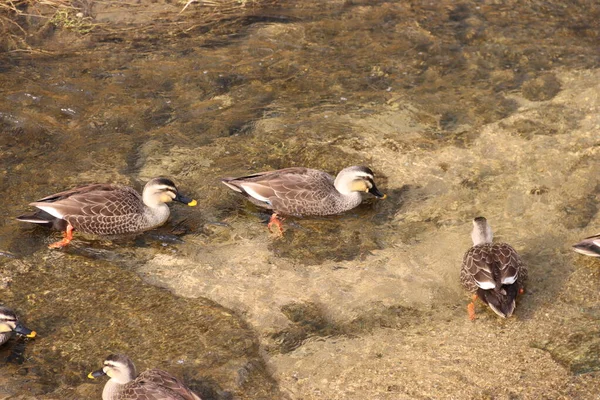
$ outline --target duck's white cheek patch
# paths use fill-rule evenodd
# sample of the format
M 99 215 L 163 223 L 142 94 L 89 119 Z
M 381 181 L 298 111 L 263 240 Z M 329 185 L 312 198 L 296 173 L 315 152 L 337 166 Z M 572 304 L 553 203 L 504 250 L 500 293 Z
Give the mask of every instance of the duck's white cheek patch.
M 37 205 L 36 207 L 40 209 L 57 218 L 61 219 L 65 216 L 63 214 L 58 211 L 54 208 L 50 206 L 45 206 Z
M 250 187 L 246 185 L 241 185 L 245 192 L 252 197 L 260 201 L 270 204 L 270 203 L 269 199 L 259 194 L 253 189 Z

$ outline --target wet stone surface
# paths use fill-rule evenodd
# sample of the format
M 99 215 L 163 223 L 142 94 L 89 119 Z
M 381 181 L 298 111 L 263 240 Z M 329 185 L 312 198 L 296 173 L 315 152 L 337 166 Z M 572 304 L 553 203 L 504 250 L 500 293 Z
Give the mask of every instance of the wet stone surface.
M 39 398 L 73 398 L 81 390 L 96 398 L 101 391 L 101 385 L 89 385 L 86 371 L 96 370 L 108 354 L 120 352 L 130 355 L 140 371 L 150 367 L 162 368 L 184 378 L 186 382 L 204 398 L 225 399 L 235 397 L 256 398 L 277 392 L 258 353 L 258 343 L 251 329 L 232 312 L 207 300 L 193 300 L 179 299 L 168 292 L 145 284 L 134 274 L 107 262 L 88 259 L 81 265 L 73 261 L 77 256 L 56 253 L 42 259 L 34 258 L 6 263 L 3 268 L 7 276 L 18 266 L 23 272 L 13 273 L 12 282 L 2 293 L 6 303 L 19 305 L 18 312 L 24 316 L 24 322 L 34 327 L 38 334 L 36 339 L 26 341 L 24 350 L 18 349 L 22 340 L 16 340 L 3 351 L 11 354 L 22 353 L 23 360 L 10 360 L 5 367 L 11 374 L 22 375 L 33 385 L 29 390 Z

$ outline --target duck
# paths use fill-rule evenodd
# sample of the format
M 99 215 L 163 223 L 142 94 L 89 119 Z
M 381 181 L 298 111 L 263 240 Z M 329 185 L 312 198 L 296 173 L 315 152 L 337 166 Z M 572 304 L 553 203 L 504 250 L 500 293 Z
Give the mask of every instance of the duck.
M 20 323 L 15 312 L 8 308 L 0 305 L 0 345 L 1 345 L 8 341 L 11 336 L 12 336 L 13 332 L 19 335 L 24 336 L 28 338 L 32 338 L 36 336 L 36 332 L 26 327 Z
M 493 232 L 485 217 L 478 217 L 473 220 L 472 240 L 474 245 L 464 254 L 460 277 L 461 282 L 464 288 L 473 293 L 472 302 L 466 307 L 471 320 L 475 320 L 475 301 L 479 298 L 493 311 L 502 318 L 509 318 L 515 310 L 517 295 L 524 292 L 524 284 L 527 278 L 527 269 L 516 250 L 507 243 L 493 243 Z
M 93 184 L 79 187 L 47 196 L 29 205 L 39 208 L 35 213 L 16 217 L 20 221 L 44 225 L 64 232 L 63 240 L 50 244 L 48 248 L 61 248 L 67 246 L 73 238 L 73 231 L 78 231 L 89 234 L 107 236 L 138 233 L 158 227 L 166 222 L 170 214 L 170 208 L 165 204 L 174 201 L 196 207 L 196 201 L 181 194 L 171 179 L 159 177 L 152 179 L 146 183 L 141 196 L 136 190 L 128 186 L 113 184 Z
M 588 256 L 595 257 L 600 257 L 600 234 L 597 234 L 586 238 L 572 246 L 574 251 L 581 254 Z
M 153 369 L 145 371 L 138 375 L 135 366 L 132 361 L 127 355 L 121 354 L 111 354 L 104 360 L 102 369 L 88 373 L 88 378 L 92 379 L 96 379 L 106 375 L 110 378 L 105 385 L 103 390 L 102 397 L 103 400 L 152 400 L 156 399 L 171 400 L 201 400 L 201 398 L 190 390 L 182 381 L 167 372 L 157 369 Z
M 294 167 L 258 173 L 236 178 L 225 178 L 220 181 L 230 189 L 245 196 L 249 201 L 258 206 L 273 211 L 268 224 L 268 230 L 275 224 L 279 229 L 279 234 L 283 233 L 281 222 L 277 217 L 282 214 L 292 216 L 323 216 L 337 214 L 347 211 L 356 207 L 362 202 L 361 192 L 369 193 L 380 199 L 388 197 L 379 191 L 374 182 L 374 173 L 370 168 L 363 166 L 351 166 L 340 171 L 335 178 L 324 171 L 302 167 Z

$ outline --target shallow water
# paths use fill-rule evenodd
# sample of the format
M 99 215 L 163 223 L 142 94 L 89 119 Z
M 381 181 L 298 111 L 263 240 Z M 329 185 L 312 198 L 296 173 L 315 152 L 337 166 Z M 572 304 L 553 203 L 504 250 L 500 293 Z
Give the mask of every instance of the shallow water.
M 26 324 L 40 333 L 35 340 L 11 342 L 1 350 L 3 360 L 13 353 L 21 357 L 2 364 L 0 398 L 100 398 L 101 386 L 85 379 L 109 352 L 127 352 L 140 368 L 161 367 L 179 375 L 205 399 L 571 398 L 592 398 L 598 395 L 599 263 L 572 253 L 569 245 L 598 231 L 600 93 L 597 46 L 600 10 L 595 2 L 564 3 L 544 1 L 504 5 L 491 2 L 308 2 L 193 4 L 180 14 L 180 4 L 142 1 L 138 6 L 96 3 L 88 10 L 92 22 L 101 23 L 90 34 L 32 26 L 31 42 L 48 53 L 29 55 L 8 52 L 0 58 L 1 183 L 4 195 L 0 233 L 1 302 L 16 309 Z M 109 240 L 81 235 L 64 251 L 45 248 L 60 235 L 14 221 L 34 199 L 87 182 L 120 182 L 140 189 L 149 178 L 160 175 L 173 176 L 182 192 L 198 199 L 197 209 L 174 205 L 169 224 L 138 237 Z M 370 165 L 387 200 L 366 199 L 360 207 L 342 215 L 324 218 L 287 218 L 283 239 L 273 238 L 265 228 L 268 215 L 220 185 L 219 178 L 291 166 L 306 166 L 335 172 L 352 164 Z M 466 319 L 467 298 L 457 281 L 462 255 L 470 245 L 470 219 L 485 214 L 500 240 L 513 244 L 530 267 L 530 280 L 513 318 L 503 322 L 480 306 L 474 324 Z

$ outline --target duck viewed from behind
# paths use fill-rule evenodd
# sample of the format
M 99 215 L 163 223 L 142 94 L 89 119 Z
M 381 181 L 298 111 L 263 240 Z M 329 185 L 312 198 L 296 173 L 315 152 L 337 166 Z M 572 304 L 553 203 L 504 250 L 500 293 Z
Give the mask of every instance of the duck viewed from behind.
M 176 201 L 192 206 L 196 206 L 197 202 L 180 194 L 172 180 L 165 178 L 154 178 L 146 184 L 141 196 L 131 187 L 113 184 L 94 184 L 80 187 L 48 196 L 30 204 L 39 209 L 36 213 L 17 217 L 20 221 L 46 225 L 65 232 L 64 240 L 49 245 L 50 248 L 58 248 L 66 246 L 72 239 L 73 230 L 90 234 L 107 236 L 138 233 L 155 228 L 165 223 L 170 215 L 170 211 L 166 203 Z
M 475 300 L 479 298 L 501 317 L 510 317 L 514 312 L 517 294 L 522 293 L 524 283 L 527 277 L 527 270 L 517 252 L 509 245 L 505 243 L 492 243 L 493 234 L 490 226 L 484 216 L 473 219 L 473 229 L 472 234 L 473 246 L 464 254 L 460 277 L 462 285 L 470 292 L 474 293 L 473 300 L 468 306 L 468 312 L 471 320 L 475 320 Z
M 374 174 L 369 168 L 362 166 L 353 166 L 341 170 L 335 178 L 327 173 L 319 170 L 297 167 L 259 173 L 237 178 L 226 178 L 221 181 L 231 189 L 243 195 L 255 205 L 274 211 L 268 225 L 270 231 L 272 225 L 277 225 L 281 234 L 282 230 L 281 223 L 276 217 L 280 214 L 295 216 L 323 216 L 341 213 L 356 207 L 362 202 L 361 192 L 370 193 L 379 199 L 387 196 L 378 190 L 374 182 Z
M 164 371 L 156 369 L 147 370 L 139 375 L 137 375 L 134 364 L 128 356 L 121 354 L 109 355 L 104 362 L 102 369 L 92 372 L 87 376 L 91 379 L 95 379 L 105 375 L 110 377 L 109 381 L 105 384 L 102 395 L 102 400 L 201 400 L 199 396 L 194 393 L 182 383 L 179 379 Z
M 0 345 L 1 345 L 8 341 L 11 336 L 12 336 L 13 332 L 19 335 L 26 336 L 24 337 L 32 338 L 36 336 L 36 332 L 29 329 L 21 324 L 18 319 L 15 313 L 10 309 L 4 306 L 0 306 Z

